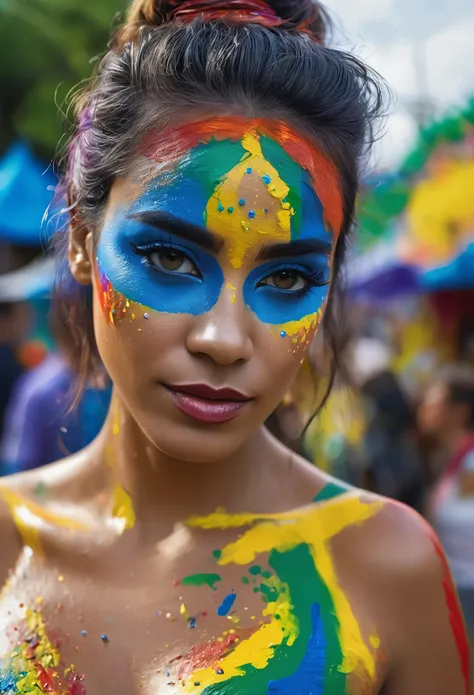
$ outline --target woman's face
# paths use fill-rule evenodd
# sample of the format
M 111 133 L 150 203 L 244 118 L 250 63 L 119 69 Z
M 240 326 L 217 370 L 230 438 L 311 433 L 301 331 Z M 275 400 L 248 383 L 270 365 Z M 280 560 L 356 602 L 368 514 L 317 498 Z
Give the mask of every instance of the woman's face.
M 122 401 L 147 437 L 164 453 L 183 460 L 212 461 L 229 455 L 242 446 L 282 400 L 296 375 L 309 344 L 321 322 L 330 286 L 334 250 L 342 213 L 337 179 L 330 164 L 283 124 L 227 118 L 205 121 L 160 135 L 148 133 L 131 171 L 113 185 L 96 246 L 92 252 L 95 278 L 94 301 L 94 324 L 100 354 Z M 325 180 L 318 187 L 315 172 Z

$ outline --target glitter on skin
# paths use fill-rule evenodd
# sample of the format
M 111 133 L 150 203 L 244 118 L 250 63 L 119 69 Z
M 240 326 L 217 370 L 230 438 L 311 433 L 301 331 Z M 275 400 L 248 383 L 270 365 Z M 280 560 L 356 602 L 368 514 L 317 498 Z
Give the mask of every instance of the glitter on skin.
M 18 640 L 12 653 L 7 655 L 5 660 L 0 659 L 0 693 L 20 695 L 31 695 L 35 693 L 48 693 L 62 695 L 86 695 L 86 690 L 82 684 L 83 676 L 76 672 L 74 666 L 66 666 L 62 663 L 59 651 L 53 644 L 48 635 L 45 623 L 39 612 L 26 608 L 24 614 L 24 620 L 17 628 Z

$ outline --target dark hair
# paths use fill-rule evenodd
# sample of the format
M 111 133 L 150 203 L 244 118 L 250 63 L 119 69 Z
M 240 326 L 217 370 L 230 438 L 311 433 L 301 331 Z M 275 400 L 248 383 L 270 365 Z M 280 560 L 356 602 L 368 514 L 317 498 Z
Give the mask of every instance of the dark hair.
M 335 165 L 339 173 L 343 199 L 343 224 L 335 255 L 335 275 L 324 320 L 324 332 L 331 357 L 331 384 L 340 354 L 341 329 L 339 273 L 349 232 L 353 222 L 355 201 L 361 167 L 374 140 L 376 123 L 384 101 L 380 77 L 355 57 L 324 45 L 328 24 L 326 13 L 314 0 L 268 0 L 268 9 L 280 18 L 280 25 L 273 28 L 223 17 L 210 20 L 198 16 L 190 22 L 178 23 L 173 17 L 183 0 L 134 0 L 124 28 L 116 33 L 94 79 L 78 101 L 76 130 L 64 160 L 70 212 L 74 219 L 94 230 L 98 223 L 114 178 L 126 172 L 139 138 L 151 127 L 160 128 L 173 121 L 177 113 L 213 109 L 218 114 L 230 113 L 286 120 L 306 134 Z M 69 353 L 72 364 L 85 379 L 100 363 L 93 332 L 90 288 L 81 288 L 76 300 L 59 301 L 57 308 L 69 328 Z M 208 0 L 197 5 L 212 5 L 217 0 Z
M 444 369 L 440 376 L 439 382 L 445 386 L 449 402 L 454 405 L 462 404 L 469 406 L 469 413 L 467 425 L 470 429 L 474 429 L 474 371 L 469 365 L 452 365 Z

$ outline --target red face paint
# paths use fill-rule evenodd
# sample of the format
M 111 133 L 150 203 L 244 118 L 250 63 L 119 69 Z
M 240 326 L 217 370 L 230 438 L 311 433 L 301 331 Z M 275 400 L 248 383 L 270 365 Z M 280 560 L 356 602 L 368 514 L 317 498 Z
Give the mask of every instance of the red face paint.
M 343 221 L 343 202 L 340 178 L 336 167 L 328 157 L 322 153 L 310 139 L 296 132 L 284 122 L 262 119 L 247 120 L 240 117 L 221 117 L 186 125 L 176 129 L 152 130 L 142 140 L 140 150 L 142 155 L 159 162 L 164 162 L 178 158 L 199 144 L 208 142 L 212 139 L 219 140 L 240 140 L 246 133 L 253 132 L 271 138 L 281 146 L 290 157 L 309 173 L 315 191 L 323 207 L 324 216 L 335 237 L 339 235 Z

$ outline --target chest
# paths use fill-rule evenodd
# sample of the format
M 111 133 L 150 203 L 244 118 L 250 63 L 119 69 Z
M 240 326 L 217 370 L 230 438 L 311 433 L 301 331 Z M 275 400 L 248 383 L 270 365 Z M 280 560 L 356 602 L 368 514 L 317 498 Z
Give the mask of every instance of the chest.
M 342 695 L 346 693 L 370 695 L 379 691 L 378 636 L 368 630 L 370 612 L 362 597 L 343 591 L 335 575 L 318 567 L 309 546 L 302 544 L 285 551 L 273 550 L 236 558 L 240 562 L 223 562 L 222 550 L 185 554 L 175 563 L 162 555 L 141 559 L 128 556 L 106 568 L 83 563 L 80 572 L 73 564 L 46 565 L 25 557 L 3 594 L 0 604 L 0 694 L 9 695 L 20 693 L 51 693 L 55 695 L 154 695 L 184 693 L 198 695 Z

